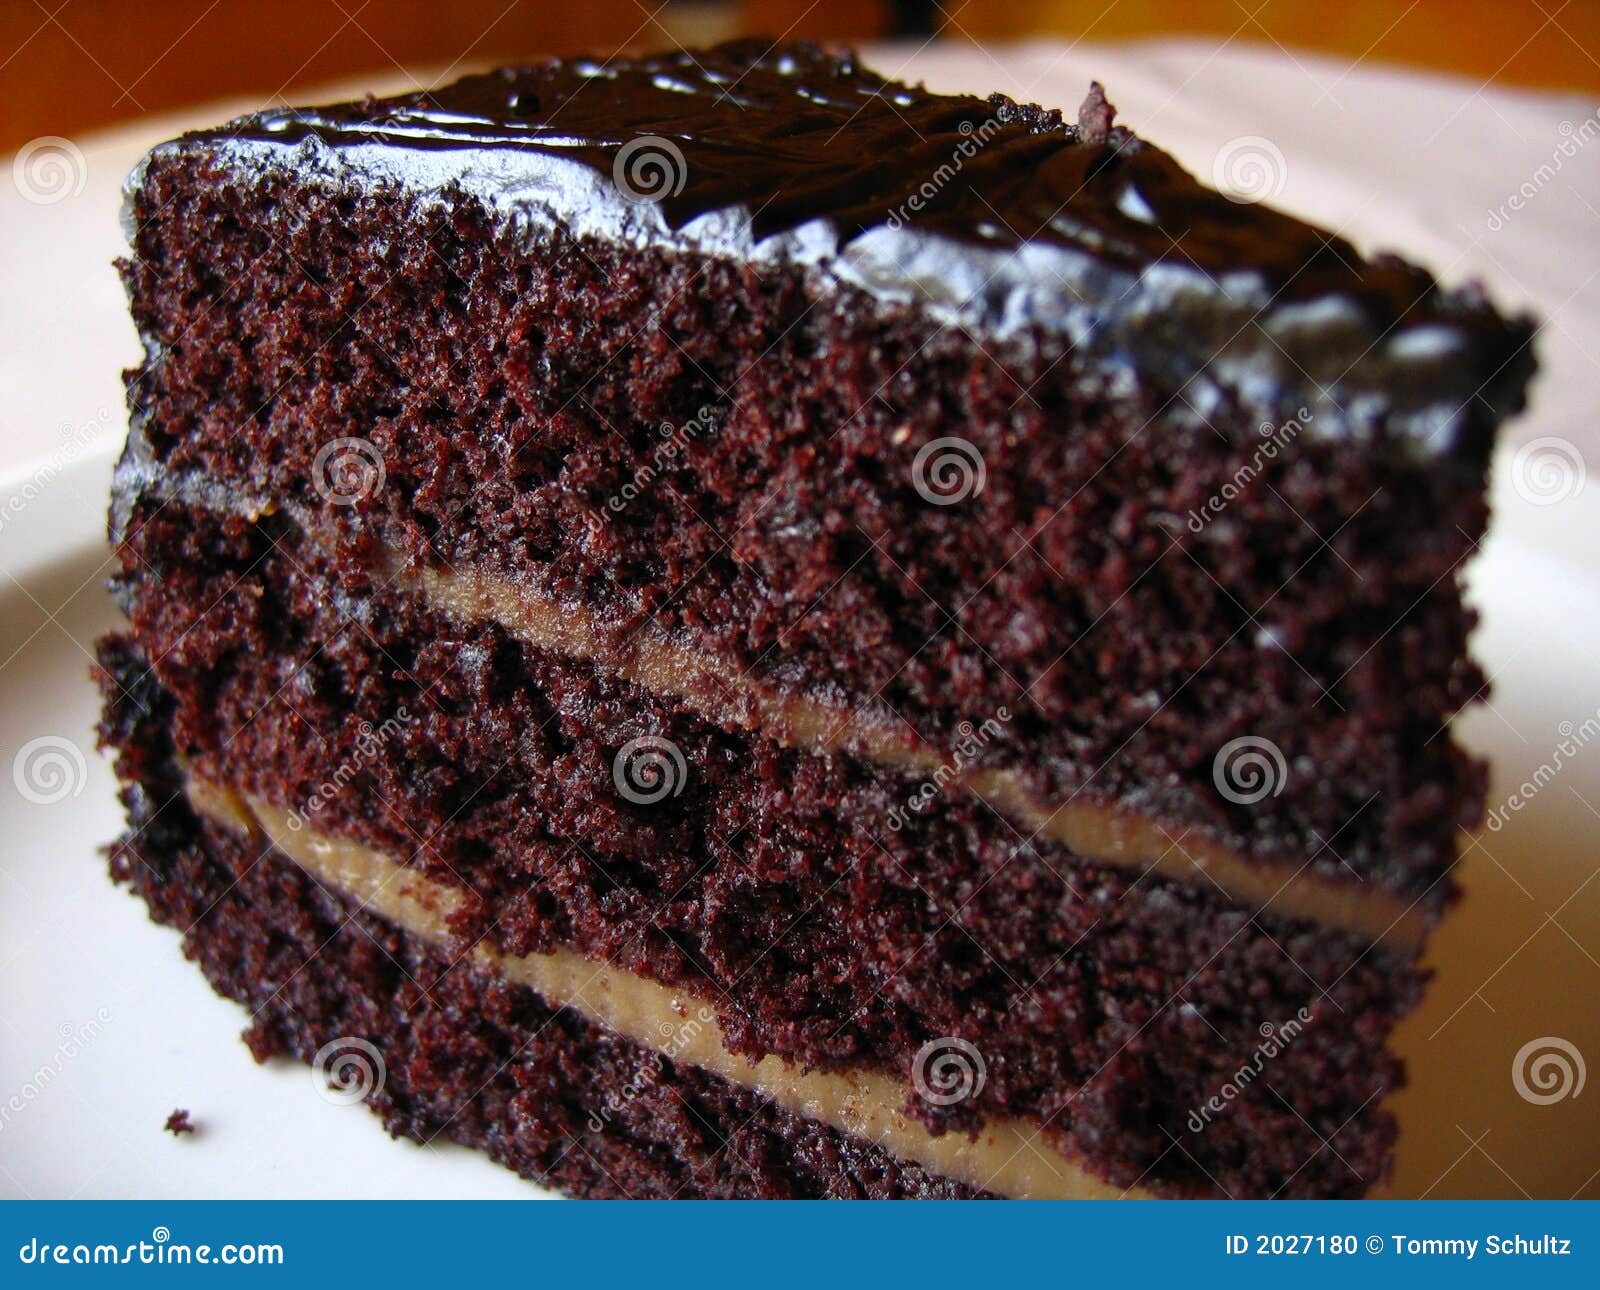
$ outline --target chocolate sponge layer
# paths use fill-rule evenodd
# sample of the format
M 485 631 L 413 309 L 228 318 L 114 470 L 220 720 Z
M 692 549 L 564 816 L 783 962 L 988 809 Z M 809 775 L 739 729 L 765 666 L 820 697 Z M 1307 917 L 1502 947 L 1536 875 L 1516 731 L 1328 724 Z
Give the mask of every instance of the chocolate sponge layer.
M 450 886 L 452 951 L 568 949 L 713 1003 L 734 1053 L 905 1080 L 915 1053 L 952 1035 L 980 1052 L 989 1077 L 969 1101 L 907 1100 L 929 1131 L 966 1133 L 990 1116 L 1045 1124 L 1049 1142 L 1108 1182 L 1174 1194 L 1358 1196 L 1385 1176 L 1396 1129 L 1383 1100 L 1403 1079 L 1387 1037 L 1421 991 L 1420 942 L 1451 902 L 1459 832 L 1481 818 L 1485 770 L 1451 740 L 1451 718 L 1482 692 L 1458 575 L 1486 529 L 1485 472 L 1499 422 L 1522 407 L 1534 324 L 1274 210 L 1228 201 L 1120 124 L 1097 86 L 1078 115 L 885 83 L 846 55 L 748 42 L 653 60 L 555 60 L 393 100 L 262 114 L 158 146 L 132 177 L 126 282 L 145 360 L 127 376 L 132 423 L 112 506 L 130 632 L 103 647 L 107 740 L 118 748 L 134 824 L 116 862 L 161 919 L 178 923 L 217 988 L 253 1004 L 257 1048 L 301 1054 L 360 1019 L 392 1066 L 379 1104 L 401 1132 L 452 1132 L 528 1173 L 597 1194 L 953 1194 L 947 1184 L 668 1062 L 638 1106 L 572 1154 L 583 1090 L 619 1089 L 653 1059 L 316 891 L 280 856 L 249 860 L 172 797 L 179 766 Z M 625 155 L 661 144 L 679 182 L 653 198 L 631 190 Z M 261 984 L 326 932 L 332 949 L 276 994 Z M 497 621 L 476 592 L 435 594 L 446 576 L 493 585 Z M 922 779 L 958 743 L 963 766 L 949 785 Z M 1151 867 L 1163 836 L 1199 865 Z M 1093 828 L 1039 827 L 1068 803 Z M 634 646 L 680 671 L 630 671 Z M 624 759 L 642 748 L 645 779 L 626 792 Z
M 564 945 L 711 999 L 734 1048 L 833 1070 L 863 1064 L 905 1080 L 921 1044 L 949 1034 L 975 1042 L 991 1072 L 978 1100 L 945 1108 L 911 1104 L 930 1127 L 962 1130 L 985 1113 L 1046 1117 L 1063 1148 L 1118 1184 L 1250 1194 L 1358 1194 L 1384 1175 L 1395 1129 L 1381 1099 L 1400 1079 L 1385 1036 L 1416 998 L 1422 974 L 1413 959 L 1339 932 L 1248 911 L 1206 890 L 1090 865 L 1058 845 L 1029 845 L 979 801 L 949 796 L 889 827 L 918 782 L 841 756 L 816 756 L 723 728 L 592 667 L 538 651 L 489 624 L 468 626 L 427 610 L 368 577 L 354 557 L 331 561 L 280 515 L 253 522 L 171 502 L 134 507 L 123 588 L 139 645 L 112 651 L 128 684 L 153 660 L 164 726 L 196 771 L 301 813 L 310 825 L 364 842 L 470 893 L 456 928 L 468 942 L 486 935 L 514 954 Z M 622 747 L 639 738 L 665 739 L 683 758 L 681 792 L 642 804 L 619 794 L 614 771 Z M 1229 1096 L 1228 1114 L 1192 1119 L 1257 1054 L 1265 1030 L 1303 1015 L 1314 1019 L 1257 1084 Z
M 288 860 L 196 818 L 185 801 L 152 686 L 124 672 L 128 684 L 108 714 L 130 809 L 130 830 L 113 849 L 112 871 L 147 903 L 153 919 L 184 932 L 184 949 L 219 993 L 244 1005 L 251 1018 L 244 1037 L 258 1061 L 281 1055 L 312 1063 L 325 1044 L 363 1064 L 369 1103 L 392 1135 L 422 1142 L 443 1138 L 481 1150 L 519 1174 L 579 1196 L 602 1198 L 977 1198 L 982 1194 L 771 1104 L 756 1094 L 661 1057 L 421 942 L 329 893 Z
M 356 550 L 379 542 L 433 565 L 473 564 L 583 603 L 621 637 L 649 623 L 776 687 L 876 709 L 940 745 L 1004 707 L 1016 715 L 985 758 L 1028 770 L 1041 797 L 1122 800 L 1262 858 L 1386 886 L 1438 912 L 1449 900 L 1457 830 L 1480 816 L 1483 771 L 1451 741 L 1447 722 L 1480 689 L 1456 572 L 1485 530 L 1483 459 L 1421 454 L 1410 439 L 1330 437 L 1288 405 L 1265 427 L 1220 393 L 1198 408 L 1194 392 L 1130 373 L 1054 334 L 984 340 L 842 289 L 819 300 L 798 271 L 550 234 L 537 242 L 466 194 L 428 202 L 348 176 L 255 167 L 199 142 L 154 157 L 133 200 L 137 231 L 126 277 L 148 357 L 131 382 L 136 423 L 155 461 L 306 508 Z M 1215 757 L 1241 736 L 1272 741 L 1285 767 L 1279 792 L 1242 804 L 1217 791 Z M 328 502 L 330 448 L 364 439 L 384 479 L 349 505 Z M 1495 415 L 1486 401 L 1465 397 L 1459 414 L 1487 444 Z

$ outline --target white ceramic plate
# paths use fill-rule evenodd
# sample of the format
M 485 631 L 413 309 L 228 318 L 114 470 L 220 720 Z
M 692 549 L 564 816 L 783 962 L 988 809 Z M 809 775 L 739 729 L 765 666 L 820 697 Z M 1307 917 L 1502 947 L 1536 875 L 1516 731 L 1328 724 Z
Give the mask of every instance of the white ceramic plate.
M 542 1194 L 470 1151 L 389 1140 L 369 1112 L 325 1102 L 307 1068 L 279 1061 L 259 1068 L 238 1039 L 244 1012 L 215 996 L 179 951 L 177 934 L 149 923 L 138 901 L 109 883 L 101 849 L 121 828 L 112 773 L 92 746 L 97 700 L 88 678 L 91 642 L 117 620 L 102 585 L 109 567 L 102 520 L 111 460 L 102 453 L 53 474 L 0 487 L 0 499 L 19 499 L 0 524 L 0 1097 L 0 1191 L 12 1196 L 525 1197 Z M 1546 765 L 1531 800 L 1468 852 L 1461 871 L 1468 897 L 1431 944 L 1438 975 L 1423 1007 L 1402 1030 L 1413 1084 L 1396 1102 L 1404 1127 L 1395 1192 L 1437 1196 L 1600 1195 L 1600 1087 L 1576 1088 L 1578 1065 L 1600 1061 L 1600 896 L 1595 840 L 1600 834 L 1600 731 L 1600 682 L 1600 580 L 1595 561 L 1600 480 L 1556 505 L 1533 506 L 1508 485 L 1510 460 L 1499 462 L 1496 529 L 1472 571 L 1473 597 L 1485 613 L 1476 648 L 1495 680 L 1494 702 L 1463 721 L 1464 737 L 1495 760 L 1494 804 Z M 168 1113 L 186 1107 L 200 1132 L 180 1139 L 162 1132 Z M 1523 1057 L 1520 1095 L 1513 1065 L 1530 1040 L 1561 1040 Z M 1565 1082 L 1564 1095 L 1545 1103 L 1540 1073 Z M 1537 1061 L 1548 1050 L 1564 1068 Z
M 388 1138 L 371 1112 L 324 1101 L 309 1069 L 283 1060 L 258 1067 L 239 1038 L 244 1010 L 216 996 L 180 951 L 178 934 L 149 922 L 140 903 L 108 880 L 103 848 L 122 828 L 110 764 L 93 750 L 97 700 L 88 673 L 93 641 L 119 619 L 102 585 L 111 567 L 102 531 L 111 460 L 102 454 L 61 472 L 0 531 L 0 937 L 0 1191 L 15 1197 L 526 1197 L 544 1194 L 473 1152 L 445 1144 L 424 1147 Z M 169 1112 L 188 1108 L 199 1132 L 176 1138 L 162 1130 Z
M 1493 801 L 1560 759 L 1530 803 L 1468 854 L 1460 871 L 1469 896 L 1432 944 L 1438 975 L 1425 1005 L 1402 1032 L 1414 1084 L 1396 1103 L 1406 1123 L 1396 1190 L 1437 1196 L 1598 1194 L 1600 1085 L 1543 1106 L 1521 1099 L 1511 1079 L 1514 1057 L 1528 1040 L 1557 1037 L 1600 1064 L 1600 848 L 1600 739 L 1560 755 L 1561 722 L 1579 731 L 1600 705 L 1600 461 L 1593 428 L 1594 339 L 1600 332 L 1593 235 L 1600 171 L 1574 163 L 1544 176 L 1593 104 L 1246 45 L 1038 43 L 1002 49 L 944 42 L 872 51 L 870 64 L 936 86 L 1070 105 L 1093 76 L 1104 80 L 1128 122 L 1213 179 L 1239 144 L 1272 158 L 1280 203 L 1338 228 L 1364 247 L 1399 246 L 1453 282 L 1481 276 L 1506 307 L 1533 307 L 1544 320 L 1533 412 L 1508 430 L 1514 443 L 1556 434 L 1583 447 L 1597 476 L 1580 495 L 1543 507 L 1518 497 L 1501 462 L 1496 529 L 1472 575 L 1486 617 L 1477 648 L 1497 680 L 1494 702 L 1464 720 L 1464 737 L 1495 758 Z M 108 455 L 35 474 L 37 462 L 113 435 L 121 416 L 117 370 L 139 359 L 110 260 L 119 253 L 118 185 L 139 155 L 155 141 L 262 105 L 243 101 L 136 124 L 82 143 L 60 200 L 32 200 L 0 164 L 0 783 L 0 1193 L 42 1195 L 531 1195 L 534 1191 L 469 1152 L 390 1142 L 368 1113 L 325 1104 L 301 1067 L 256 1067 L 236 1038 L 243 1012 L 213 997 L 168 930 L 149 925 L 138 903 L 107 881 L 100 849 L 121 828 L 111 775 L 91 747 L 96 701 L 86 678 L 88 643 L 114 620 L 101 588 Z M 19 752 L 37 738 L 66 738 L 83 760 L 64 750 L 69 796 L 48 805 L 23 799 L 12 776 Z M 307 102 L 409 87 L 404 77 L 308 92 Z M 176 1141 L 159 1128 L 174 1107 L 190 1108 L 203 1133 Z M 1505 217 L 1508 202 L 1537 178 L 1538 195 Z

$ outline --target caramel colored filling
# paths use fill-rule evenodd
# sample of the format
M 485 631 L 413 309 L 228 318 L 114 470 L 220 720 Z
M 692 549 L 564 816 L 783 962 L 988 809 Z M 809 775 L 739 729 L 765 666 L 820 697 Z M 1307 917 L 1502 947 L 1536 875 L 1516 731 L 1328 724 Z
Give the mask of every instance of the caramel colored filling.
M 1155 821 L 1135 813 L 1083 799 L 1052 806 L 1038 799 L 1014 770 L 957 768 L 907 729 L 897 729 L 854 710 L 773 692 L 748 676 L 737 675 L 707 654 L 645 632 L 622 648 L 604 642 L 584 607 L 560 602 L 482 571 L 420 569 L 395 562 L 386 571 L 398 586 L 418 592 L 431 606 L 466 621 L 492 621 L 529 644 L 576 660 L 593 662 L 655 693 L 677 697 L 714 721 L 761 732 L 786 746 L 817 752 L 844 751 L 895 770 L 924 775 L 947 790 L 963 790 L 978 796 L 1025 831 L 1062 844 L 1086 860 L 1200 885 L 1252 907 L 1350 932 L 1404 949 L 1420 949 L 1429 921 L 1414 903 L 1388 890 L 1329 879 L 1304 867 L 1263 866 L 1212 840 L 1187 834 L 1175 837 Z
M 1122 1192 L 1058 1153 L 1036 1125 L 1016 1118 L 990 1119 L 974 1138 L 954 1132 L 936 1136 L 902 1110 L 909 1092 L 907 1084 L 873 1071 L 807 1072 L 772 1055 L 752 1062 L 727 1050 L 711 1001 L 564 950 L 511 957 L 482 942 L 470 952 L 477 965 L 534 990 L 553 1007 L 569 1007 L 587 1019 L 679 1063 L 687 1063 L 761 1095 L 785 1109 L 881 1147 L 892 1154 L 974 1187 L 1017 1198 L 1082 1198 L 1149 1197 L 1142 1188 Z M 194 809 L 221 826 L 265 839 L 324 886 L 415 936 L 442 946 L 451 941 L 446 921 L 459 902 L 458 892 L 367 846 L 292 824 L 288 813 L 266 801 L 192 778 L 187 788 Z M 591 1109 L 602 1121 L 608 1117 L 603 1103 Z
M 703 651 L 681 645 L 657 631 L 642 631 L 623 644 L 606 640 L 590 611 L 489 573 L 461 565 L 449 571 L 420 567 L 391 551 L 377 572 L 435 609 L 468 622 L 489 621 L 533 646 L 574 660 L 590 662 L 656 694 L 678 698 L 712 721 L 766 735 L 783 745 L 817 753 L 846 752 L 894 770 L 922 776 L 942 792 L 968 792 L 981 799 L 1023 831 L 1060 844 L 1089 862 L 1192 884 L 1253 908 L 1347 932 L 1406 951 L 1421 951 L 1431 922 L 1416 902 L 1383 888 L 1327 877 L 1308 868 L 1260 863 L 1213 839 L 1181 831 L 1177 836 L 1145 814 L 1091 800 L 1043 801 L 1029 790 L 1022 775 L 1011 769 L 961 767 L 959 760 L 924 743 L 907 724 L 808 697 L 783 694 Z M 293 506 L 290 511 L 309 540 L 331 551 L 334 543 L 313 515 Z M 198 505 L 217 505 L 197 475 L 176 480 L 179 494 L 193 493 Z M 276 502 L 238 501 L 240 511 L 252 518 L 278 510 Z

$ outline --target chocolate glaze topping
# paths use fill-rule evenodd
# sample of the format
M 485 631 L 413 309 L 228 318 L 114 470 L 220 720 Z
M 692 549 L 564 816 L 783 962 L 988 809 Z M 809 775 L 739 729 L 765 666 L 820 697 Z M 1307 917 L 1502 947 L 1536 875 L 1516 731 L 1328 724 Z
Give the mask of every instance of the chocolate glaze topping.
M 336 180 L 365 179 L 429 194 L 460 187 L 502 210 L 533 236 L 553 230 L 631 240 L 642 246 L 805 265 L 819 277 L 861 287 L 891 307 L 908 304 L 996 339 L 1055 333 L 1185 391 L 1183 402 L 1201 419 L 1226 402 L 1270 419 L 1306 405 L 1315 433 L 1404 438 L 1436 452 L 1481 457 L 1494 420 L 1518 408 L 1531 369 L 1528 320 L 1503 321 L 1474 289 L 1443 292 L 1426 272 L 1389 255 L 1364 260 L 1348 242 L 1263 205 L 1239 203 L 1205 187 L 1166 154 L 1113 123 L 1113 109 L 1095 84 L 1073 124 L 1058 112 L 1004 98 L 939 95 L 881 78 L 853 59 L 808 45 L 748 41 L 625 61 L 562 60 L 468 77 L 436 91 L 315 109 L 265 112 L 158 148 L 214 151 L 241 164 L 289 164 Z

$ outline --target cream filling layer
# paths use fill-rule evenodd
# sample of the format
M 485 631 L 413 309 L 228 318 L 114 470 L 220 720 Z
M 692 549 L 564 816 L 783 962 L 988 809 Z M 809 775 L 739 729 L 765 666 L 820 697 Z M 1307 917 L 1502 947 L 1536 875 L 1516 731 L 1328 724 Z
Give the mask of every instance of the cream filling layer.
M 875 1071 L 809 1072 L 772 1055 L 753 1062 L 727 1050 L 711 1001 L 564 950 L 513 957 L 481 943 L 470 952 L 477 965 L 534 990 L 552 1007 L 566 1007 L 639 1045 L 753 1091 L 785 1109 L 881 1147 L 898 1158 L 920 1164 L 945 1177 L 1013 1198 L 1149 1198 L 1146 1189 L 1117 1189 L 1057 1152 L 1035 1124 L 1014 1118 L 988 1120 L 974 1139 L 957 1132 L 936 1136 L 902 1112 L 908 1086 Z M 206 781 L 190 778 L 187 791 L 196 811 L 227 829 L 265 839 L 324 886 L 411 934 L 440 946 L 450 943 L 447 919 L 458 904 L 459 894 L 372 848 L 305 827 L 291 828 L 289 813 L 255 796 L 245 797 Z
M 1051 805 L 1035 797 L 1015 770 L 961 768 L 913 735 L 853 709 L 776 693 L 748 676 L 735 675 L 708 654 L 644 632 L 623 647 L 604 642 L 592 617 L 582 606 L 561 602 L 482 571 L 441 571 L 392 560 L 385 572 L 399 587 L 417 592 L 428 604 L 460 620 L 493 622 L 525 642 L 575 660 L 594 662 L 655 693 L 677 697 L 711 719 L 764 734 L 783 745 L 821 753 L 844 751 L 896 770 L 925 775 L 936 784 L 973 793 L 1025 831 L 1060 843 L 1092 862 L 1192 883 L 1253 907 L 1347 931 L 1406 950 L 1420 949 L 1430 922 L 1416 904 L 1386 889 L 1329 879 L 1318 872 L 1252 863 L 1233 849 L 1202 836 L 1174 835 L 1147 816 L 1082 799 Z

